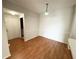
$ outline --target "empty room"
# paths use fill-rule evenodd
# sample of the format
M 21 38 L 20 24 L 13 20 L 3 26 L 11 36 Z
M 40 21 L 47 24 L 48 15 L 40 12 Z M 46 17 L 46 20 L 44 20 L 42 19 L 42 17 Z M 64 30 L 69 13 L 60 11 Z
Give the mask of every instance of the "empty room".
M 76 0 L 2 0 L 2 4 L 3 10 L 2 15 L 3 13 L 2 26 L 2 55 L 2 59 L 76 59 L 76 27 Z

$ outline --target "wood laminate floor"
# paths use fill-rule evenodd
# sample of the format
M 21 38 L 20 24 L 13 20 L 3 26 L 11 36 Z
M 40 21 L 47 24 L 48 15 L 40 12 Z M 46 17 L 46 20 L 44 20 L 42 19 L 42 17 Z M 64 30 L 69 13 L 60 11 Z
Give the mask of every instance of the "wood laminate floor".
M 32 39 L 26 42 L 22 41 L 24 40 L 19 38 L 15 39 L 9 41 L 10 45 L 11 58 L 10 56 L 8 59 L 72 59 L 71 53 L 70 52 L 67 47 L 67 45 L 56 41 L 52 40 L 39 36 L 37 37 Z

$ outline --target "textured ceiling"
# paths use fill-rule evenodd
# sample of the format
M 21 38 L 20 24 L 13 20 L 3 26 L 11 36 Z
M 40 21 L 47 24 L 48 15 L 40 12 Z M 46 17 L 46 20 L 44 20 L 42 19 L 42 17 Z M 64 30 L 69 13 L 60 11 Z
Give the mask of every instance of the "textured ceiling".
M 44 12 L 45 10 L 45 3 L 48 2 L 49 3 L 48 7 L 49 5 L 49 11 L 51 9 L 52 10 L 58 8 L 63 8 L 70 7 L 74 5 L 76 1 L 74 0 L 7 0 L 18 5 L 24 8 L 26 8 L 35 12 L 40 13 Z

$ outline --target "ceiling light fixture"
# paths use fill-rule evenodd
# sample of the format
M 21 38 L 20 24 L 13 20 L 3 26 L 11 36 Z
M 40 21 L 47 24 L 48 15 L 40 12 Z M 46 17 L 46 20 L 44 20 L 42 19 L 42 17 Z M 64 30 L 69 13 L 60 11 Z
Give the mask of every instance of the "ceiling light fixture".
M 9 13 L 13 15 L 17 15 L 17 12 L 13 11 L 9 11 Z
M 46 8 L 45 15 L 46 15 L 50 14 L 48 12 L 48 3 L 46 3 Z

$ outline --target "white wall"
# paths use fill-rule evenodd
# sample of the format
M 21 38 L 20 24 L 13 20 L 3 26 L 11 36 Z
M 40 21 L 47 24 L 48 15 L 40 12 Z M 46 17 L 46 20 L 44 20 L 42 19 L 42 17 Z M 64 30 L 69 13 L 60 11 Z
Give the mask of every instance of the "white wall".
M 27 9 L 23 8 L 22 7 L 10 2 L 6 1 L 7 2 L 3 2 L 4 9 L 5 8 L 6 8 L 14 10 L 18 12 L 24 13 L 24 34 L 25 40 L 31 39 L 32 38 L 38 36 L 38 26 L 39 22 L 38 24 L 39 15 L 38 14 Z M 5 6 L 5 4 L 6 4 L 6 5 Z
M 4 18 L 2 21 L 2 59 L 5 59 L 10 56 L 9 47 L 8 43 L 8 39 L 6 30 L 4 22 Z
M 68 40 L 69 43 L 68 43 L 70 47 L 72 53 L 73 59 L 76 59 L 76 16 L 75 11 L 74 9 L 73 21 L 71 28 L 70 36 Z
M 4 12 L 4 16 L 6 27 L 8 31 L 8 38 L 9 40 L 12 39 L 16 38 L 21 37 L 20 22 L 20 20 L 19 16 L 9 14 L 5 13 Z
M 28 16 L 24 19 L 26 19 L 25 22 L 25 32 L 24 33 L 26 38 L 30 39 L 34 37 L 38 36 L 38 23 L 39 25 L 37 16 Z
M 70 36 L 70 38 L 75 39 L 76 39 L 76 15 L 74 15 L 74 19 L 72 25 Z
M 67 40 L 67 36 L 69 33 L 69 29 L 72 19 L 72 14 L 73 10 L 72 7 L 68 7 L 70 8 L 65 8 L 57 9 L 53 11 L 53 10 L 50 11 L 48 16 L 46 16 L 42 14 L 41 13 L 40 20 L 40 24 L 39 35 L 42 36 L 47 37 L 47 38 L 61 42 L 66 42 Z

